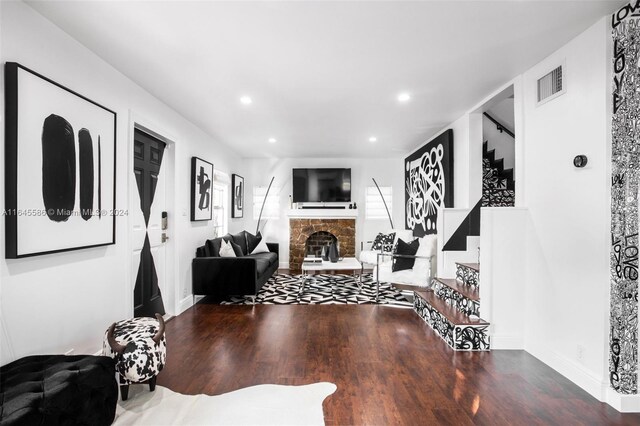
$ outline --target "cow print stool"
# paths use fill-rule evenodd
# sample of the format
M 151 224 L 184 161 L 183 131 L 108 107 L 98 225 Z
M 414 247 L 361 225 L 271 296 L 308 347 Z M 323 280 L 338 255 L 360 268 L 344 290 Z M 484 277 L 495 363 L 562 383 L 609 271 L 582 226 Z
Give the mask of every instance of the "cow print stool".
M 116 370 L 119 374 L 122 400 L 127 400 L 129 384 L 148 383 L 151 392 L 155 390 L 157 376 L 164 367 L 166 360 L 166 340 L 164 335 L 165 325 L 161 314 L 156 314 L 156 319 L 145 317 L 136 318 L 120 321 L 111 325 L 105 333 L 103 344 L 103 354 L 116 359 Z

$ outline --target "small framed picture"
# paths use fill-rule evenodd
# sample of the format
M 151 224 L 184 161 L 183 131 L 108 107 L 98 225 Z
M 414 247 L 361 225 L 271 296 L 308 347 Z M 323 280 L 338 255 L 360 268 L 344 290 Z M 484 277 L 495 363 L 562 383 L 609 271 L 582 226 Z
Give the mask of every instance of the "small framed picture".
M 232 197 L 232 218 L 242 218 L 244 209 L 244 178 L 236 174 L 232 174 L 232 190 L 233 188 Z
M 204 221 L 212 219 L 212 191 L 214 167 L 211 163 L 197 157 L 192 157 L 191 178 L 191 221 Z

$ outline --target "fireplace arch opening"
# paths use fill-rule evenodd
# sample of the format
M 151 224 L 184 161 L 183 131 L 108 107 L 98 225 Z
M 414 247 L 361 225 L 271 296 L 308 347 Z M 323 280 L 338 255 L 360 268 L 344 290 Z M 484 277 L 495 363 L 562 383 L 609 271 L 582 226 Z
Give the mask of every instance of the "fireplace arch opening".
M 328 246 L 332 243 L 337 243 L 338 239 L 335 235 L 327 231 L 318 231 L 313 233 L 307 237 L 305 244 L 305 254 L 308 256 L 316 255 L 314 256 L 321 256 L 322 246 Z

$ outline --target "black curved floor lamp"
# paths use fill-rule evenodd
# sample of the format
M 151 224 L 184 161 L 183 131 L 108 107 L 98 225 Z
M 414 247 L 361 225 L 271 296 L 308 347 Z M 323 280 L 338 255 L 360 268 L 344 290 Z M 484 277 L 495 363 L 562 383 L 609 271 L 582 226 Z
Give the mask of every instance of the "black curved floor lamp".
M 393 223 L 387 204 L 381 191 L 374 177 L 372 179 L 381 197 L 387 213 L 391 225 L 391 229 L 394 229 Z
M 275 175 L 271 180 L 265 195 L 261 208 L 258 221 L 257 224 L 255 235 L 257 235 L 259 231 L 259 227 L 263 211 L 270 189 L 275 178 Z

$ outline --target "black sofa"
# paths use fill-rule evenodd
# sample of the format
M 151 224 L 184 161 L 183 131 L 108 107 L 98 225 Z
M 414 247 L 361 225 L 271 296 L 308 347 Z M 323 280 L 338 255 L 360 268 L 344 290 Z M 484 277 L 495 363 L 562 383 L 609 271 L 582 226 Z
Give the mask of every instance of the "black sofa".
M 197 248 L 196 255 L 192 263 L 192 286 L 194 295 L 205 295 L 223 298 L 233 295 L 256 295 L 260 289 L 277 270 L 279 265 L 279 245 L 275 243 L 267 243 L 268 253 L 249 254 L 258 244 L 262 237 L 253 235 L 245 231 L 233 235 L 229 234 L 222 237 L 206 241 L 205 245 Z M 235 248 L 237 257 L 220 257 L 219 252 L 222 239 L 237 244 Z

